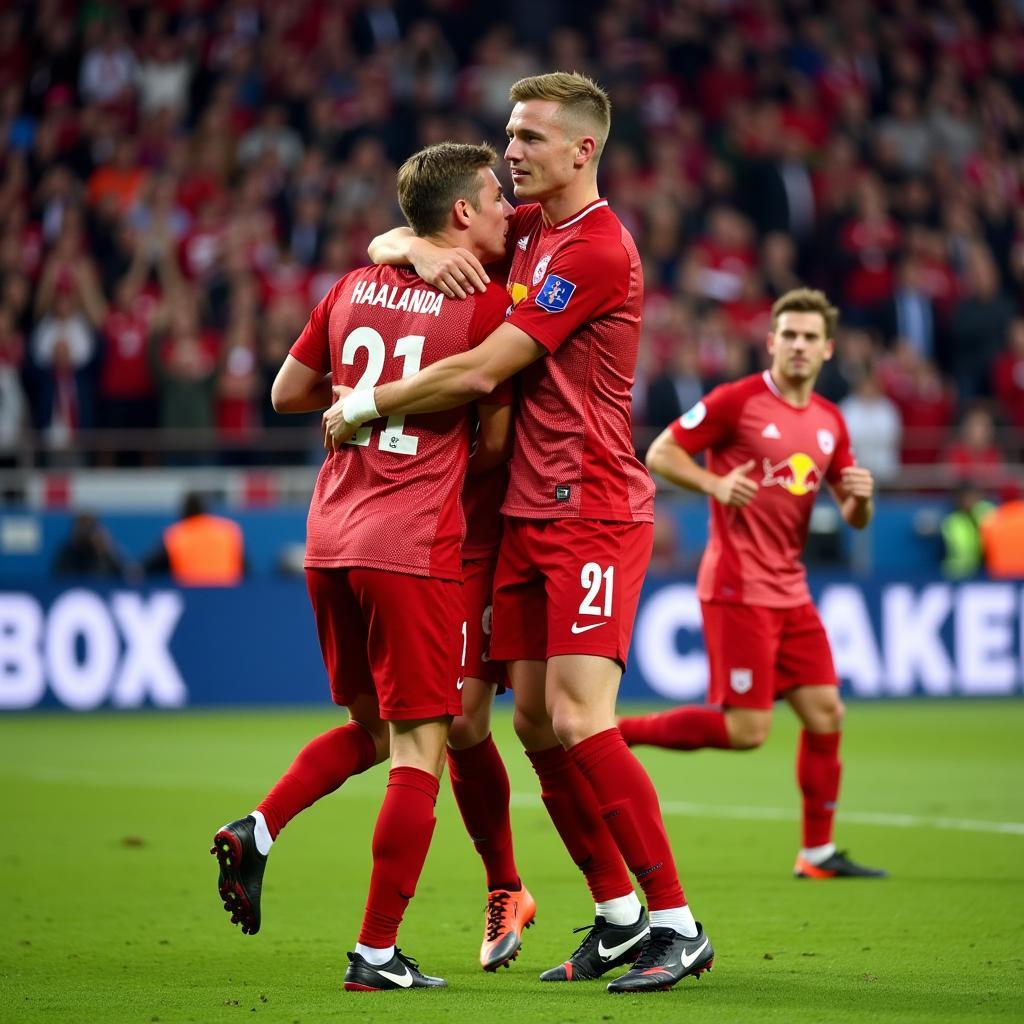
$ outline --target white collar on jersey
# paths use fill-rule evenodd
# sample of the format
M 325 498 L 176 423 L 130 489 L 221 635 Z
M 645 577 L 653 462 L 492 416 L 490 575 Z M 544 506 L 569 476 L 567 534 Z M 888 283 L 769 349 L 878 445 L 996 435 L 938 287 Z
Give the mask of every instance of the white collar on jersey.
M 562 230 L 576 223 L 597 209 L 608 206 L 608 199 L 600 199 L 584 209 L 570 219 L 562 223 L 555 226 L 553 230 Z
M 782 401 L 791 408 L 798 411 L 809 408 L 812 403 L 810 399 L 805 407 L 796 405 L 787 399 L 779 389 L 771 375 L 770 370 L 766 369 L 761 373 L 765 384 L 771 393 Z
M 770 391 L 777 397 L 785 401 L 786 400 L 778 388 L 773 379 L 769 370 L 765 369 L 762 374 L 763 380 Z

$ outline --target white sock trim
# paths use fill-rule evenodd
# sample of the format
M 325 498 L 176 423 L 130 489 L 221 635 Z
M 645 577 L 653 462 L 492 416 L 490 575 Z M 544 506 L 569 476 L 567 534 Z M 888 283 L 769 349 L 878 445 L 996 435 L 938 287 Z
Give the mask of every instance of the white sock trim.
M 367 962 L 373 966 L 379 967 L 389 962 L 395 956 L 395 945 L 384 948 L 371 947 L 357 942 L 355 948 L 355 952 L 363 957 Z
M 624 896 L 595 903 L 595 916 L 601 916 L 610 924 L 624 926 L 636 923 L 642 908 L 636 892 L 632 891 Z
M 799 856 L 814 866 L 818 866 L 830 857 L 837 851 L 834 842 L 822 845 L 809 848 L 801 848 L 799 852 Z
M 265 856 L 269 853 L 274 841 L 271 837 L 263 813 L 258 810 L 254 810 L 251 815 L 255 820 L 254 837 L 257 849 L 259 853 Z
M 649 914 L 651 927 L 671 928 L 681 935 L 687 938 L 695 938 L 698 934 L 698 929 L 691 910 L 687 904 L 680 907 L 650 911 Z

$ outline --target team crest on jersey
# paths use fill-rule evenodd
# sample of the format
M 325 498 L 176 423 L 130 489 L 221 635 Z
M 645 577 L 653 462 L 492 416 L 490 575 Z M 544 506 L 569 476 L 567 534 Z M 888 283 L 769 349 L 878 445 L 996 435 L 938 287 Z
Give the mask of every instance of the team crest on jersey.
M 703 401 L 699 401 L 681 416 L 679 422 L 682 427 L 686 429 L 693 429 L 699 425 L 705 418 L 707 411 L 706 407 Z
M 743 694 L 749 692 L 752 688 L 753 683 L 752 672 L 751 668 L 733 668 L 730 672 L 730 686 L 733 691 L 738 694 Z
M 820 449 L 826 455 L 830 455 L 834 451 L 835 441 L 834 435 L 830 430 L 822 428 L 817 430 L 817 441 Z
M 558 312 L 564 310 L 576 288 L 576 284 L 555 274 L 549 274 L 536 297 L 536 303 L 549 312 Z
M 532 284 L 535 286 L 540 283 L 546 271 L 552 255 L 548 254 L 541 258 L 535 267 L 532 280 Z

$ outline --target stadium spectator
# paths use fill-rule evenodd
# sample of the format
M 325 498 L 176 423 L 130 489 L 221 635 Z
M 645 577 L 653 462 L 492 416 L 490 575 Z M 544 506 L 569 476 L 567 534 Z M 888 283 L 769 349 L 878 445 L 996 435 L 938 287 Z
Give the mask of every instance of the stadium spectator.
M 1018 457 L 1022 454 L 1021 450 L 1024 446 L 1024 319 L 1016 318 L 1009 324 L 1006 346 L 1003 352 L 998 355 L 993 365 L 992 389 L 1006 418 L 1019 433 L 1015 446 Z
M 980 242 L 970 245 L 966 265 L 967 294 L 954 306 L 950 327 L 953 356 L 952 367 L 961 401 L 965 402 L 991 394 L 991 368 L 1004 345 L 1008 329 L 1015 312 L 1013 303 L 1002 291 L 997 267 L 987 247 Z
M 149 173 L 140 163 L 138 157 L 138 143 L 134 136 L 125 134 L 116 140 L 111 160 L 98 166 L 88 179 L 86 194 L 89 204 L 95 208 L 111 207 L 121 214 L 128 213 L 140 195 Z
M 130 568 L 116 548 L 110 536 L 93 514 L 81 513 L 73 521 L 70 534 L 58 549 L 53 562 L 53 575 L 61 577 L 107 579 L 125 579 L 130 573 Z
M 216 386 L 216 421 L 220 437 L 235 444 L 253 441 L 260 418 L 263 381 L 259 368 L 257 326 L 254 318 L 241 312 L 232 320 L 227 329 L 219 359 Z
M 945 452 L 943 460 L 950 468 L 954 481 L 958 483 L 970 483 L 984 490 L 998 488 L 1004 481 L 1006 476 L 1004 456 L 995 442 L 995 427 L 991 411 L 983 404 L 976 404 L 964 414 L 955 439 Z
M 618 720 L 625 742 L 682 750 L 713 748 L 743 750 L 760 747 L 770 731 L 774 700 L 784 696 L 801 722 L 796 777 L 803 797 L 802 842 L 793 872 L 801 878 L 880 877 L 886 872 L 861 866 L 836 849 L 831 837 L 841 774 L 839 755 L 843 710 L 827 637 L 808 593 L 805 567 L 799 562 L 817 492 L 824 482 L 831 487 L 846 523 L 857 529 L 865 529 L 873 515 L 873 475 L 854 461 L 840 410 L 812 393 L 816 377 L 831 355 L 837 311 L 821 292 L 803 289 L 781 297 L 773 308 L 773 329 L 767 344 L 773 362 L 768 370 L 714 390 L 658 436 L 647 455 L 649 466 L 678 486 L 709 496 L 712 515 L 711 538 L 697 577 L 710 670 L 709 704 Z M 706 450 L 706 470 L 692 456 Z
M 12 314 L 6 307 L 0 306 L 0 466 L 6 466 L 15 461 L 19 448 L 23 445 L 27 428 L 29 407 L 22 380 L 25 354 L 23 338 L 16 328 Z
M 699 401 L 704 389 L 703 382 L 699 370 L 699 354 L 695 342 L 683 339 L 677 345 L 670 357 L 670 361 L 649 383 L 647 388 L 645 422 L 649 425 L 661 429 Z
M 856 385 L 852 393 L 838 404 L 846 423 L 851 444 L 860 465 L 869 470 L 877 482 L 887 484 L 894 482 L 899 474 L 902 425 L 898 408 L 884 393 L 874 370 L 869 370 Z
M 140 112 L 143 116 L 162 111 L 170 112 L 174 122 L 179 122 L 188 111 L 189 89 L 193 71 L 189 58 L 177 39 L 169 35 L 162 35 L 155 40 L 151 51 L 139 68 L 137 76 Z
M 95 404 L 94 367 L 98 352 L 95 333 L 70 283 L 61 283 L 55 291 L 51 311 L 40 320 L 33 332 L 30 343 L 30 355 L 36 378 L 36 409 L 39 425 L 52 449 L 73 454 L 78 431 L 94 424 Z
M 922 359 L 935 361 L 938 355 L 938 334 L 937 313 L 931 296 L 926 289 L 923 279 L 924 273 L 923 267 L 914 259 L 906 258 L 899 263 L 893 295 L 881 303 L 876 312 L 877 323 L 889 347 L 904 342 L 913 348 Z
M 899 344 L 892 355 L 881 362 L 880 373 L 886 393 L 895 403 L 901 415 L 903 443 L 900 460 L 905 466 L 931 466 L 938 461 L 955 416 L 956 400 L 954 390 L 941 376 L 935 364 L 924 358 L 908 343 Z
M 302 141 L 298 133 L 288 125 L 286 109 L 280 104 L 271 104 L 265 108 L 259 123 L 240 139 L 238 149 L 238 158 L 245 165 L 255 165 L 261 163 L 266 155 L 271 155 L 281 170 L 286 171 L 295 167 L 301 158 L 303 150 Z
M 879 145 L 894 152 L 898 166 L 904 173 L 919 174 L 927 170 L 933 150 L 933 133 L 925 117 L 921 115 L 915 93 L 912 89 L 905 87 L 895 90 L 889 97 L 891 113 L 879 121 L 876 131 L 876 140 Z
M 88 102 L 93 102 L 105 107 L 126 111 L 132 103 L 139 72 L 138 63 L 123 26 L 117 20 L 111 19 L 101 23 L 94 23 L 99 37 L 95 44 L 85 52 L 78 85 L 82 97 Z
M 180 586 L 210 587 L 235 586 L 242 581 L 245 571 L 244 539 L 240 527 L 229 519 L 209 513 L 202 495 L 191 491 L 183 500 L 180 519 L 164 531 L 160 544 L 142 563 L 146 575 L 169 575 Z
M 214 392 L 220 340 L 218 333 L 203 326 L 196 298 L 191 290 L 184 286 L 166 294 L 160 319 L 164 326 L 155 329 L 149 343 L 149 359 L 159 398 L 159 424 L 163 430 L 199 432 L 209 430 L 214 424 Z

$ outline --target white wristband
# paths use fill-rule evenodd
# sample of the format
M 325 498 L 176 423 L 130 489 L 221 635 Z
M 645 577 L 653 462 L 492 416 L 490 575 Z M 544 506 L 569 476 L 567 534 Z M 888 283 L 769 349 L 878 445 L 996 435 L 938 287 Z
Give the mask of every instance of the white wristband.
M 342 416 L 347 423 L 358 426 L 367 421 L 375 419 L 380 415 L 376 407 L 374 396 L 374 389 L 351 392 L 344 400 L 342 404 Z

